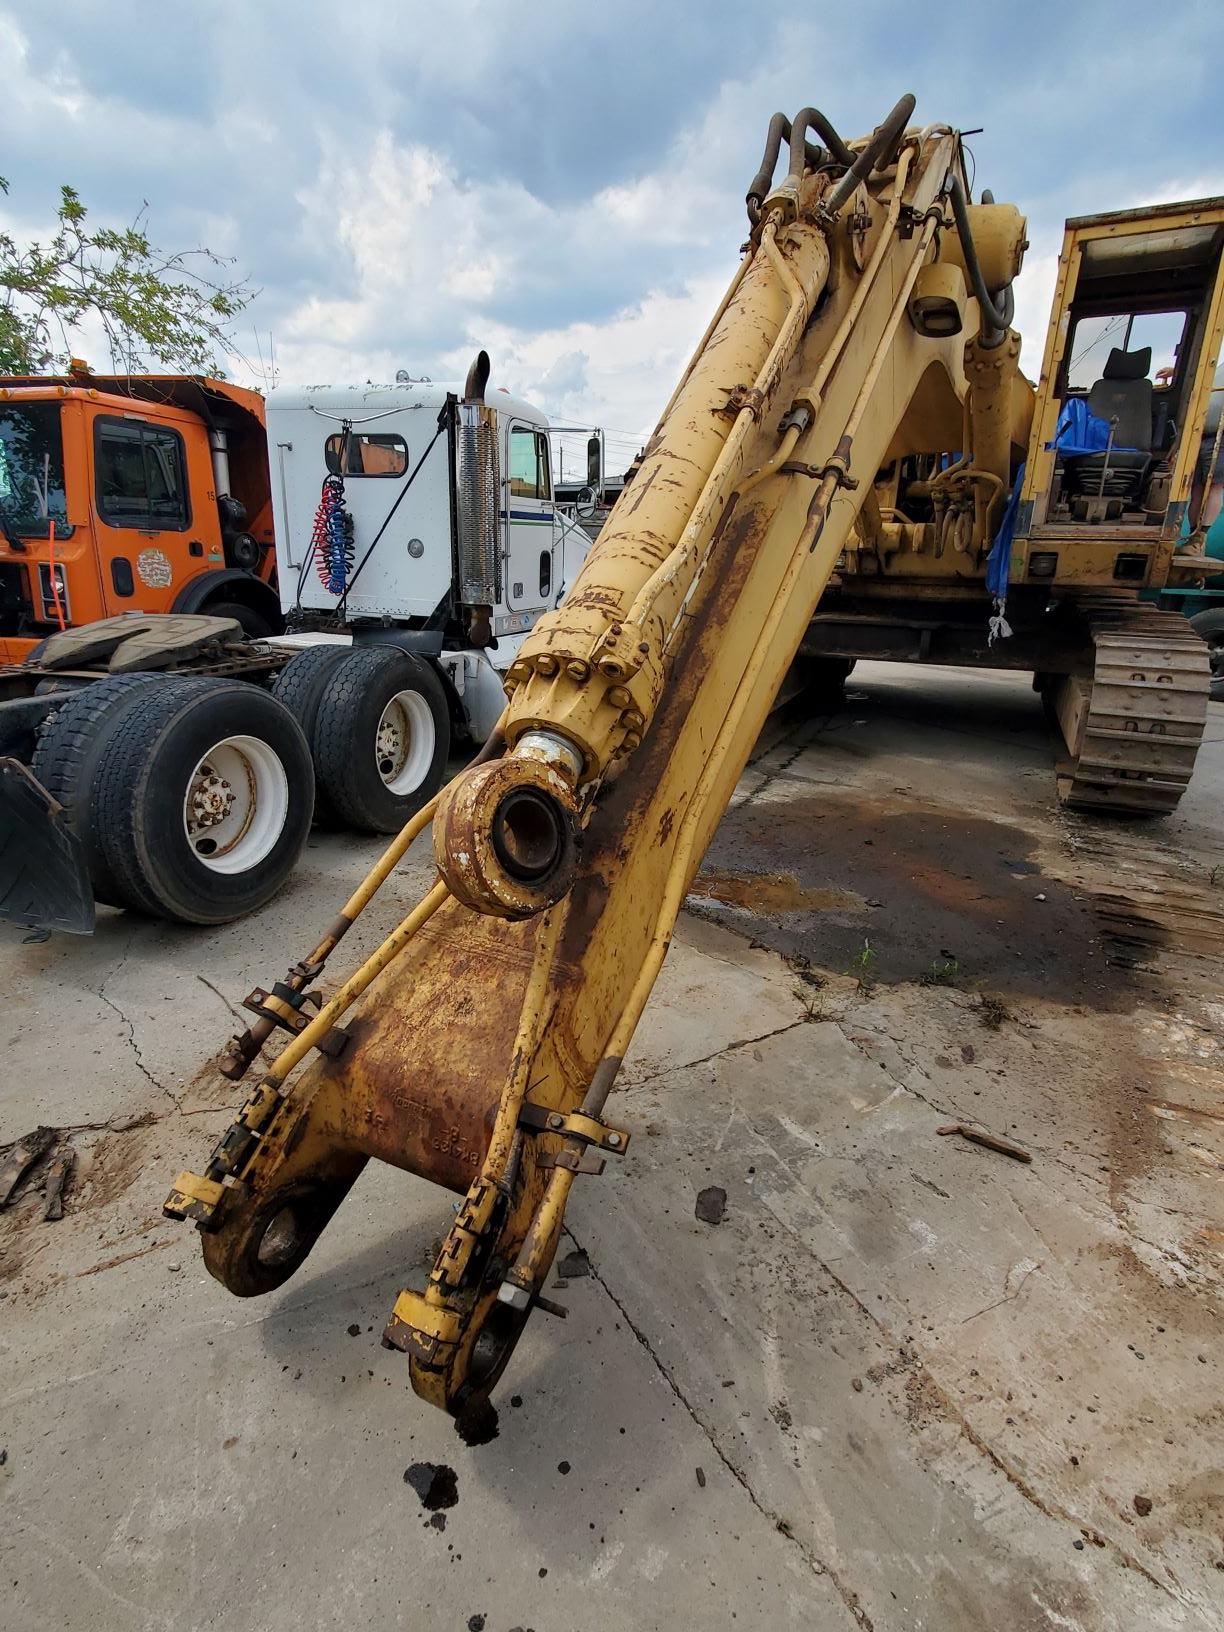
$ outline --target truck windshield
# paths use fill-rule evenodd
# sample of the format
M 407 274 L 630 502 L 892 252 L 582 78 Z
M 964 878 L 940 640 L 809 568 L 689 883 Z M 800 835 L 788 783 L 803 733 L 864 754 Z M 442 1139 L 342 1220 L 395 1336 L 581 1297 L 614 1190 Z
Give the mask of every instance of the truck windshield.
M 51 520 L 64 527 L 67 521 L 63 451 L 59 405 L 48 401 L 23 404 L 0 404 L 0 509 L 8 529 L 26 535 L 45 533 Z

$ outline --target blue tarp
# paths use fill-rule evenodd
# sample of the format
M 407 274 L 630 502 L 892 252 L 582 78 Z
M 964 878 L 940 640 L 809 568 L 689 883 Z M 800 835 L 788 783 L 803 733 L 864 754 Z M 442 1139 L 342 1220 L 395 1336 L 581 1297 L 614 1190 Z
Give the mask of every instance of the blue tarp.
M 1008 590 L 1011 550 L 1026 465 L 1022 463 L 1019 468 L 993 544 L 987 561 L 986 588 L 1000 602 L 1005 599 Z
M 1072 396 L 1062 405 L 1053 442 L 1047 445 L 1065 456 L 1077 456 L 1104 453 L 1108 445 L 1110 422 L 1091 412 L 1085 399 Z M 1122 447 L 1115 442 L 1114 451 L 1133 452 L 1138 450 Z

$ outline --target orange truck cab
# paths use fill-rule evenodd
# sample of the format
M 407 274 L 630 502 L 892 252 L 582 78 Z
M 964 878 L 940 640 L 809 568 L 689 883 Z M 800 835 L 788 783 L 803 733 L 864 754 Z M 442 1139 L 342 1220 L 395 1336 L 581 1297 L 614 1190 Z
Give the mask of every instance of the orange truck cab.
M 217 379 L 193 376 L 98 376 L 76 365 L 67 377 L 0 377 L 0 662 L 21 662 L 36 643 L 53 632 L 126 612 L 205 612 L 235 617 L 253 637 L 280 632 L 283 625 L 277 592 L 264 404 L 260 394 Z

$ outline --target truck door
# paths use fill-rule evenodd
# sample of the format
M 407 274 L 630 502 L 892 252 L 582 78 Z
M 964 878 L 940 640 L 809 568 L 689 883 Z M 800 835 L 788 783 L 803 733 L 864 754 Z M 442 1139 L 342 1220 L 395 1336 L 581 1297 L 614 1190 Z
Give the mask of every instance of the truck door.
M 538 427 L 521 422 L 512 422 L 509 429 L 509 449 L 505 490 L 505 552 L 504 597 L 509 611 L 520 613 L 539 613 L 552 605 L 554 582 L 554 525 L 548 434 Z M 525 630 L 534 622 L 533 618 L 521 625 Z
M 93 495 L 101 573 L 101 587 L 105 616 L 133 610 L 168 611 L 186 580 L 209 564 L 199 543 L 199 560 L 187 553 L 192 521 L 187 454 L 183 436 L 174 427 L 132 414 L 101 414 L 93 420 Z

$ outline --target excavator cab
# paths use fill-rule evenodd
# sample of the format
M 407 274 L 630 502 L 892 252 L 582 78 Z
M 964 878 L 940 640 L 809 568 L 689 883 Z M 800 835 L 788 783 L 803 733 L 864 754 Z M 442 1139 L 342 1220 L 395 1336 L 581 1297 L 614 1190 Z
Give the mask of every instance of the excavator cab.
M 1028 581 L 1156 588 L 1164 582 L 1185 518 L 1224 321 L 1224 198 L 1071 219 L 1066 228 L 1015 535 L 1029 545 L 1012 556 L 1011 584 Z

